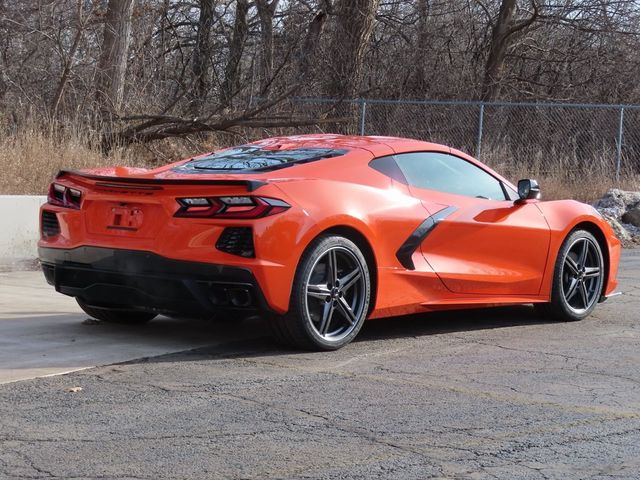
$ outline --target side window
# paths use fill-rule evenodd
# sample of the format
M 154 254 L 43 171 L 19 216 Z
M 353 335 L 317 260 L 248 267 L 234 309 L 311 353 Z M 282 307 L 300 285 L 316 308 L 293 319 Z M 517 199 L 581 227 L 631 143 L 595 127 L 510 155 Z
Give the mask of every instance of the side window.
M 471 163 L 452 155 L 434 152 L 415 152 L 395 155 L 396 162 L 410 185 L 422 188 L 455 194 L 495 200 L 505 200 L 506 196 L 500 181 Z
M 519 196 L 517 192 L 507 185 L 503 183 L 508 199 L 514 201 L 519 200 Z

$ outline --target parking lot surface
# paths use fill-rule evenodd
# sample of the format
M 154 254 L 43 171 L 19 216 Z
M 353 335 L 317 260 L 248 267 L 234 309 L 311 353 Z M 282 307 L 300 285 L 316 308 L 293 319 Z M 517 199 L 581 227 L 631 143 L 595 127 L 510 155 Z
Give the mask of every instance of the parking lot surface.
M 200 321 L 171 319 L 162 316 L 151 326 L 133 326 L 125 327 L 91 321 L 72 298 L 55 293 L 52 286 L 47 285 L 41 272 L 37 271 L 0 272 L 0 384 L 14 381 L 67 372 L 144 357 L 159 355 L 212 344 L 217 338 L 215 325 Z
M 60 304 L 54 292 L 25 273 L 9 273 L 0 278 L 3 295 L 7 284 L 26 289 L 9 303 L 0 296 L 0 350 L 0 371 L 5 381 L 20 367 L 20 341 L 33 352 L 44 347 L 47 356 L 27 366 L 34 377 L 53 365 L 58 371 L 117 361 L 130 361 L 64 375 L 0 384 L 0 478 L 244 478 L 408 479 L 441 478 L 562 479 L 639 478 L 640 466 L 640 251 L 624 251 L 620 277 L 623 295 L 599 306 L 591 317 L 579 323 L 553 323 L 537 316 L 529 306 L 404 317 L 368 322 L 356 342 L 335 353 L 312 353 L 283 350 L 270 342 L 261 323 L 255 319 L 236 324 L 209 324 L 163 319 L 143 327 L 87 325 L 72 303 Z M 76 348 L 76 360 L 59 362 L 67 348 Z M 160 352 L 186 351 L 151 357 Z M 109 349 L 118 352 L 107 359 Z

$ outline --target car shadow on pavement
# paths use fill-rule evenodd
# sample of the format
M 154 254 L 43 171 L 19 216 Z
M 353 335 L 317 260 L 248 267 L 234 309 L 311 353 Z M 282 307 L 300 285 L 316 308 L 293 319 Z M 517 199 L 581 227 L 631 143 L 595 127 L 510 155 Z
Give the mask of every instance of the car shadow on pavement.
M 268 326 L 261 318 L 233 319 L 223 322 L 161 317 L 146 325 L 115 325 L 91 320 L 81 313 L 67 313 L 44 315 L 40 312 L 24 312 L 20 315 L 0 320 L 0 383 L 75 370 L 93 366 L 129 363 L 148 363 L 292 355 L 331 355 L 331 353 L 312 353 L 280 346 L 270 338 Z M 547 322 L 536 314 L 533 308 L 525 306 L 421 314 L 368 321 L 352 346 L 346 347 L 342 354 L 347 356 L 358 350 L 367 349 L 367 342 L 378 343 L 393 339 L 414 338 L 465 331 L 524 326 Z
M 530 306 L 522 306 L 501 307 L 418 314 L 367 321 L 354 342 L 358 346 L 363 346 L 368 342 L 377 342 L 386 340 L 408 338 L 417 338 L 426 336 L 467 331 L 506 328 L 549 323 L 555 323 L 551 320 L 542 317 Z M 157 363 L 162 362 L 227 359 L 302 354 L 312 353 L 283 346 L 271 339 L 266 325 L 258 316 L 234 323 L 225 323 L 218 331 L 215 344 L 167 355 L 130 361 L 125 363 Z M 238 335 L 238 331 L 251 332 L 248 336 Z
M 425 313 L 396 317 L 390 317 L 366 322 L 356 341 L 379 340 L 387 338 L 415 337 L 447 333 L 476 330 L 484 330 L 497 328 L 518 327 L 535 324 L 555 323 L 552 319 L 542 317 L 531 305 L 520 305 L 515 306 L 458 310 Z

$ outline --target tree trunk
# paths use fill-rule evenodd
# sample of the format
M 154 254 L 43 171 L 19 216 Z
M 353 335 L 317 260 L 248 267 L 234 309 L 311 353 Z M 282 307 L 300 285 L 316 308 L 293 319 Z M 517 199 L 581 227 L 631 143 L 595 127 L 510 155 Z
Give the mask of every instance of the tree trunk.
M 72 44 L 67 56 L 63 62 L 63 67 L 61 77 L 58 83 L 52 104 L 51 110 L 54 117 L 56 115 L 61 101 L 63 97 L 65 88 L 71 73 L 76 53 L 83 35 L 84 33 L 84 28 L 82 16 L 83 14 L 83 4 L 82 0 L 78 0 L 77 5 L 77 19 L 76 17 L 77 29 Z
M 272 82 L 273 70 L 273 20 L 278 3 L 278 0 L 256 0 L 256 5 L 260 21 L 260 26 L 262 50 L 260 65 L 261 94 L 265 94 Z
M 416 7 L 418 15 L 418 29 L 416 41 L 416 47 L 414 53 L 414 60 L 415 70 L 413 80 L 411 87 L 413 91 L 412 94 L 424 97 L 427 92 L 427 84 L 425 66 L 425 58 L 429 40 L 428 24 L 428 20 L 430 13 L 430 0 L 418 0 Z
M 229 49 L 229 56 L 225 71 L 225 75 L 221 90 L 221 97 L 220 102 L 223 107 L 229 106 L 239 87 L 240 62 L 242 57 L 242 54 L 248 33 L 247 16 L 249 6 L 247 0 L 237 0 L 233 31 Z
M 209 81 L 211 58 L 211 47 L 210 34 L 213 23 L 214 15 L 214 0 L 200 0 L 200 9 L 196 46 L 193 53 L 192 66 L 192 83 L 191 92 L 190 111 L 192 115 L 197 116 L 203 103 L 205 102 L 209 87 Z
M 4 106 L 3 105 L 3 100 L 6 93 L 8 89 L 6 71 L 7 67 L 4 63 L 2 52 L 0 50 L 0 107 Z M 7 17 L 6 16 L 5 4 L 4 0 L 0 0 L 0 20 Z M 2 34 L 2 30 L 4 26 L 2 22 L 0 22 L 0 34 Z M 0 43 L 0 48 L 2 49 L 6 48 L 4 44 Z
M 320 11 L 314 17 L 310 23 L 307 32 L 299 58 L 298 66 L 299 78 L 302 81 L 306 80 L 310 72 L 317 49 L 320 42 L 320 38 L 327 18 L 326 12 Z
M 96 81 L 96 100 L 101 113 L 105 116 L 117 115 L 122 107 L 124 96 L 124 87 L 130 39 L 132 14 L 133 12 L 134 0 L 109 0 L 107 10 L 104 27 L 101 53 L 98 65 Z
M 8 90 L 8 80 L 7 76 L 5 72 L 7 67 L 5 66 L 2 58 L 0 56 L 0 108 L 3 107 L 4 98 Z
M 530 18 L 519 21 L 515 20 L 517 0 L 502 0 L 497 21 L 493 27 L 489 53 L 485 67 L 485 73 L 483 81 L 481 97 L 482 101 L 491 101 L 496 99 L 499 94 L 504 72 L 504 64 L 507 51 L 511 44 L 514 34 L 528 27 L 535 21 L 538 16 L 538 8 L 535 0 L 531 0 L 534 11 Z
M 326 74 L 325 93 L 331 97 L 341 99 L 352 99 L 357 97 L 362 80 L 364 57 L 371 35 L 379 0 L 341 0 L 337 7 L 337 22 L 330 47 L 331 68 Z M 334 127 L 345 133 L 354 134 L 357 130 L 358 106 L 355 102 L 337 106 L 337 116 L 353 119 L 346 125 Z

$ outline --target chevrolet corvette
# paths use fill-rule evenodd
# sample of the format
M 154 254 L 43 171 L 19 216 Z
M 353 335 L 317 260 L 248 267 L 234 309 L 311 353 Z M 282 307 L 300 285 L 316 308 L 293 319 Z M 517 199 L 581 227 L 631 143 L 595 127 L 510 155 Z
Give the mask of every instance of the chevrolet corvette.
M 570 200 L 542 201 L 537 181 L 525 178 L 516 185 L 465 153 L 439 144 L 392 137 L 358 137 L 324 134 L 271 138 L 201 155 L 155 169 L 121 167 L 59 172 L 49 189 L 48 202 L 41 207 L 39 255 L 46 280 L 60 293 L 74 297 L 87 314 L 105 322 L 144 323 L 159 315 L 200 316 L 261 314 L 278 340 L 303 349 L 334 350 L 351 342 L 367 319 L 423 312 L 531 303 L 546 316 L 563 321 L 583 320 L 602 301 L 616 293 L 620 243 L 605 220 L 589 205 Z

